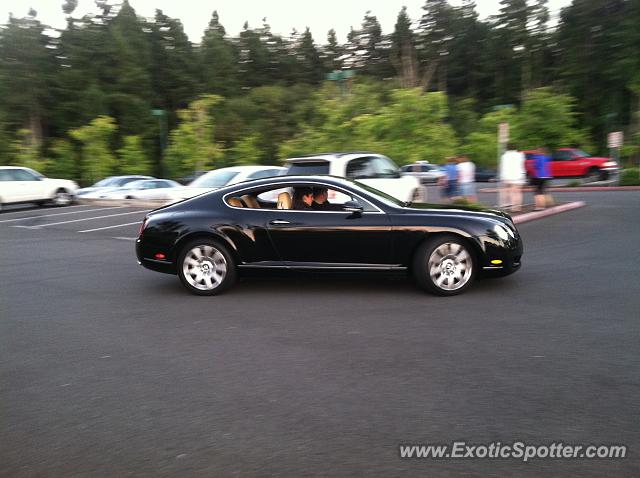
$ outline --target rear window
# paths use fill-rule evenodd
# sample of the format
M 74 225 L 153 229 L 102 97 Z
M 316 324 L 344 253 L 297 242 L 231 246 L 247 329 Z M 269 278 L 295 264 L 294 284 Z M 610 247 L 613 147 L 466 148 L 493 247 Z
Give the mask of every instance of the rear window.
M 286 175 L 314 175 L 329 174 L 329 162 L 325 161 L 306 161 L 304 162 L 296 162 L 290 163 Z

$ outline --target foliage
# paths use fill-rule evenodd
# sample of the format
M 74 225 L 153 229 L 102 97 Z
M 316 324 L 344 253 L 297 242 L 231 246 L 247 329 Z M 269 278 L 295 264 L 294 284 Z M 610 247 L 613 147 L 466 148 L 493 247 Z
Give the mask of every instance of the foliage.
M 620 185 L 625 186 L 640 186 L 640 168 L 628 168 L 623 170 L 621 176 L 620 181 Z
M 75 147 L 69 140 L 63 139 L 55 139 L 49 149 L 50 153 L 53 157 L 49 161 L 46 170 L 46 174 L 52 177 L 59 178 L 78 179 L 78 164 L 79 158 Z
M 151 165 L 143 149 L 141 139 L 139 136 L 132 135 L 134 136 L 125 136 L 123 139 L 123 146 L 118 150 L 119 160 L 119 164 L 118 169 L 120 174 L 141 174 L 143 175 L 150 174 L 151 170 Z
M 24 166 L 41 172 L 45 170 L 48 163 L 46 159 L 42 158 L 40 154 L 40 150 L 39 146 L 33 137 L 32 132 L 26 129 L 22 129 L 18 131 L 17 136 L 12 145 L 13 155 L 13 163 L 17 165 Z
M 212 110 L 223 99 L 215 95 L 205 95 L 190 104 L 188 108 L 177 112 L 180 122 L 177 128 L 170 133 L 170 143 L 166 153 L 164 166 L 167 177 L 183 177 L 193 172 L 212 167 L 221 154 L 220 148 L 215 141 L 215 125 Z
M 110 175 L 116 171 L 117 164 L 117 160 L 110 148 L 110 142 L 117 129 L 114 118 L 106 116 L 100 116 L 84 126 L 75 129 L 70 132 L 70 136 L 81 144 L 81 158 L 80 179 L 84 182 L 94 182 L 105 177 Z

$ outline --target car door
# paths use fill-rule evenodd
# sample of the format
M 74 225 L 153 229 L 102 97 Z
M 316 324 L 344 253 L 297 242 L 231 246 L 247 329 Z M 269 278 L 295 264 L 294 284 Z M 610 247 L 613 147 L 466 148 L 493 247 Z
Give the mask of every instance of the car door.
M 572 159 L 570 151 L 566 150 L 557 150 L 553 155 L 551 163 L 550 161 L 550 166 L 552 177 L 565 177 L 572 176 L 572 165 L 571 161 Z
M 13 178 L 12 185 L 15 189 L 17 198 L 16 201 L 34 201 L 46 199 L 46 191 L 43 189 L 46 185 L 37 175 L 26 169 L 19 168 L 19 169 L 8 170 Z
M 24 189 L 19 181 L 18 176 L 14 174 L 15 169 L 0 169 L 0 202 L 7 203 L 19 202 L 24 200 Z
M 270 237 L 281 259 L 288 263 L 296 263 L 308 265 L 354 267 L 366 265 L 388 265 L 391 260 L 391 246 L 390 221 L 386 214 L 363 198 L 356 198 L 363 207 L 363 213 L 355 213 L 346 211 L 288 210 L 264 210 L 265 217 Z M 338 191 L 343 194 L 351 194 L 346 191 Z

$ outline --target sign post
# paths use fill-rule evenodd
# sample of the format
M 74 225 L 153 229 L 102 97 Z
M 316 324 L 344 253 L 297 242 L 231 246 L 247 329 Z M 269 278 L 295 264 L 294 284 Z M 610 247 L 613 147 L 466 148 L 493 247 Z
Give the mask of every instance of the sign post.
M 616 131 L 608 133 L 608 146 L 610 150 L 610 157 L 619 163 L 619 149 L 623 144 L 624 140 L 623 131 Z

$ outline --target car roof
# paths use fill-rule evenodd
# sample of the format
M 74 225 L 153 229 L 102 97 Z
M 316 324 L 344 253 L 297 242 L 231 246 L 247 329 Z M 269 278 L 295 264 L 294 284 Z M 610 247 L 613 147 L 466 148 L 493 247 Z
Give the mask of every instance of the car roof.
M 0 166 L 0 169 L 32 169 L 24 166 Z
M 203 174 L 207 174 L 220 171 L 251 172 L 268 169 L 287 169 L 281 166 L 271 165 L 273 166 L 265 165 L 245 165 L 243 166 L 234 166 L 219 168 L 212 170 L 208 171 Z
M 320 161 L 340 163 L 345 163 L 352 159 L 363 156 L 382 156 L 381 154 L 367 151 L 357 151 L 353 152 L 322 153 L 299 156 L 286 159 L 286 163 L 296 163 Z

